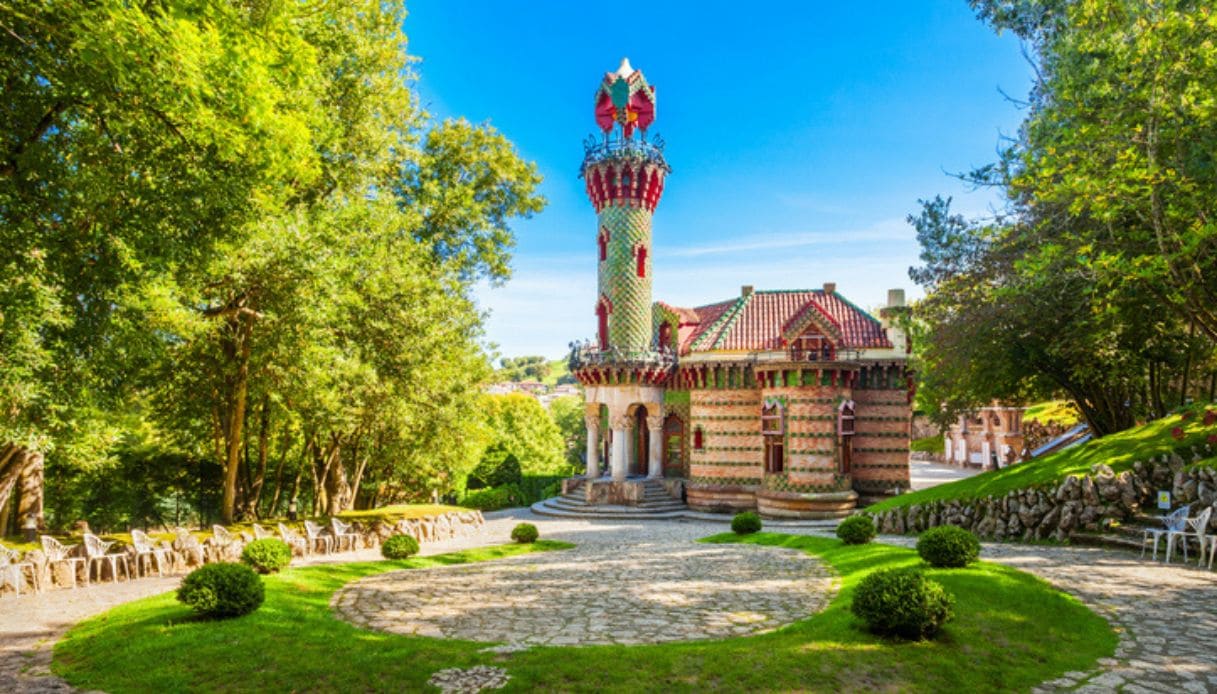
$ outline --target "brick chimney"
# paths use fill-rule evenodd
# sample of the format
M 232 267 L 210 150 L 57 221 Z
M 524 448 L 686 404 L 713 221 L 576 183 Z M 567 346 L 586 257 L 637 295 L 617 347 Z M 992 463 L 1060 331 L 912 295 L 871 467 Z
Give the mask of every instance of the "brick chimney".
M 823 285 L 823 292 L 827 295 L 835 293 L 837 284 L 834 282 L 825 282 Z
M 753 285 L 741 285 L 741 297 L 745 298 L 750 296 L 754 293 L 754 289 Z

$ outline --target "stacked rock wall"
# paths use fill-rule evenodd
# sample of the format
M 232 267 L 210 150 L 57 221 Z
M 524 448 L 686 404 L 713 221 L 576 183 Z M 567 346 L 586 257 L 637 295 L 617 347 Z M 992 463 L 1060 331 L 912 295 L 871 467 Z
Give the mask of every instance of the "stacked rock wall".
M 1065 539 L 1074 530 L 1099 531 L 1110 521 L 1127 521 L 1142 509 L 1155 503 L 1158 490 L 1172 490 L 1172 507 L 1188 504 L 1193 505 L 1189 515 L 1196 516 L 1205 505 L 1215 507 L 1210 529 L 1217 530 L 1217 470 L 1210 468 L 1186 469 L 1189 461 L 1176 453 L 1134 463 L 1132 469 L 1116 474 L 1105 464 L 1095 465 L 1089 474 L 1069 477 L 1060 483 L 1012 491 L 1003 496 L 931 502 L 906 506 L 874 514 L 877 526 L 884 533 L 915 533 L 940 525 L 955 525 L 966 528 L 983 537 L 1004 540 Z M 1205 457 L 1196 452 L 1194 460 Z

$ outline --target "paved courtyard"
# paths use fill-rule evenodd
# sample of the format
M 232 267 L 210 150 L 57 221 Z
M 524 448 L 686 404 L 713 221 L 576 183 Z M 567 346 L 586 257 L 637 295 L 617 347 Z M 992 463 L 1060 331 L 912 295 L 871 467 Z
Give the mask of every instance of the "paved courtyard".
M 1217 692 L 1217 581 L 1217 573 L 1176 565 L 1154 564 L 1130 554 L 1089 548 L 985 543 L 981 557 L 1032 572 L 1072 594 L 1111 621 L 1121 634 L 1117 654 L 1089 672 L 1071 674 L 1042 686 L 1041 691 L 1123 692 Z M 679 563 L 664 559 L 664 553 L 676 549 L 695 552 L 716 547 L 691 544 L 691 540 L 728 529 L 726 524 L 697 521 L 592 521 L 542 518 L 520 510 L 490 515 L 482 534 L 423 546 L 423 553 L 431 554 L 505 542 L 514 523 L 524 519 L 537 524 L 544 538 L 571 540 L 582 548 L 460 568 L 477 568 L 492 576 L 496 565 L 515 581 L 529 582 L 526 571 L 553 572 L 555 590 L 577 590 L 580 599 L 572 601 L 591 611 L 598 605 L 611 605 L 629 585 L 629 598 L 645 605 L 672 592 L 655 583 L 696 580 L 679 572 L 647 576 L 650 568 L 637 571 L 637 583 L 602 579 L 629 573 L 619 566 L 592 580 L 596 563 L 614 558 L 612 553 L 628 546 L 652 547 L 637 557 L 651 567 Z M 126 601 L 172 589 L 177 579 L 156 579 L 0 600 L 0 691 L 69 691 L 61 681 L 49 676 L 50 646 L 74 622 Z M 476 640 L 529 643 L 530 632 L 521 628 L 483 635 Z M 723 621 L 724 628 L 772 629 L 780 620 L 750 624 L 745 615 Z M 815 561 L 803 561 L 813 585 L 824 586 L 822 569 Z M 583 622 L 584 633 L 592 633 L 596 619 L 613 619 L 615 615 L 590 613 Z M 431 621 L 474 629 L 479 622 L 470 615 L 468 620 Z M 781 528 L 781 533 L 826 534 L 824 529 Z M 663 609 L 678 615 L 697 614 L 671 602 Z M 638 636 L 665 631 L 658 625 L 639 625 Z M 911 546 L 912 538 L 883 536 L 880 541 Z M 558 606 L 538 600 L 530 611 L 543 612 Z M 379 596 L 391 604 L 402 591 L 394 588 Z M 341 556 L 343 561 L 374 556 L 371 551 Z M 761 551 L 769 562 L 778 556 Z M 712 582 L 727 582 L 713 574 Z M 516 609 L 510 605 L 493 609 Z
M 394 633 L 506 643 L 510 646 L 617 644 L 650 643 L 745 636 L 772 630 L 820 611 L 835 592 L 832 578 L 822 563 L 802 552 L 779 548 L 694 543 L 708 531 L 699 525 L 668 524 L 669 533 L 649 531 L 645 540 L 637 540 L 632 532 L 587 536 L 574 550 L 531 554 L 494 562 L 383 574 L 354 582 L 336 594 L 332 604 L 339 615 L 362 626 Z

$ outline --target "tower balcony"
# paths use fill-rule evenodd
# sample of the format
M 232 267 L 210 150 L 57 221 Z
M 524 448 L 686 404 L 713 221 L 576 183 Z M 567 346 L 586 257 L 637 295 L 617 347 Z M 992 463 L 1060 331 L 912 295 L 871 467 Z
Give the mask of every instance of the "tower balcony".
M 649 385 L 664 385 L 675 370 L 677 362 L 676 354 L 669 350 L 624 350 L 613 347 L 602 349 L 590 341 L 582 343 L 572 343 L 568 362 L 571 373 L 584 385 L 635 383 Z
M 648 141 L 644 138 L 607 138 L 601 141 L 591 137 L 584 143 L 585 155 L 579 174 L 585 181 L 588 196 L 598 213 L 610 205 L 637 207 L 653 212 L 662 194 L 666 176 L 671 170 L 663 155 L 663 140 L 657 136 Z

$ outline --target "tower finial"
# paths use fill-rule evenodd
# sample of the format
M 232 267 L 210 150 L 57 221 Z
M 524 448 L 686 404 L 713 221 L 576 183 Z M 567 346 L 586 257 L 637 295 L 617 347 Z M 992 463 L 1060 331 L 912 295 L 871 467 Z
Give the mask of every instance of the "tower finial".
M 602 131 L 607 134 L 612 130 L 615 124 L 619 124 L 626 139 L 631 137 L 635 129 L 645 132 L 655 119 L 655 88 L 649 85 L 641 71 L 633 68 L 626 56 L 615 72 L 607 72 L 596 94 L 595 101 L 595 114 L 596 120 Z

